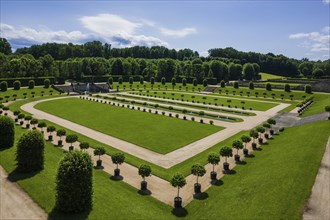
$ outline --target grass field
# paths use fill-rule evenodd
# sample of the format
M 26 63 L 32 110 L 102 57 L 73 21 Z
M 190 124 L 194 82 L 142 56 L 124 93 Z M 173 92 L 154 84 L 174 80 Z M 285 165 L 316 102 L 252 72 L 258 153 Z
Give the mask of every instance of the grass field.
M 217 104 L 217 106 L 226 106 L 230 105 L 232 107 L 237 106 L 237 108 L 242 108 L 243 106 L 247 109 L 252 108 L 253 110 L 257 110 L 264 111 L 276 106 L 276 104 L 272 103 L 259 102 L 255 101 L 235 99 L 218 97 L 211 97 L 207 95 L 202 95 L 185 93 L 175 92 L 168 92 L 164 91 L 160 92 L 156 91 L 145 91 L 141 92 L 133 92 L 134 94 L 143 95 L 145 96 L 148 95 L 152 97 L 160 97 L 164 99 L 176 100 L 180 100 L 183 99 L 186 101 L 190 102 L 194 101 L 196 103 L 205 103 L 213 105 Z M 227 101 L 230 100 L 230 102 Z M 244 101 L 244 103 L 241 102 Z M 240 97 L 235 97 L 238 98 Z
M 109 105 L 71 98 L 69 99 L 55 100 L 38 104 L 36 108 L 41 110 L 58 116 L 101 132 L 124 140 L 160 153 L 165 154 L 193 142 L 222 129 L 220 127 L 172 118 L 162 116 Z
M 261 79 L 263 80 L 274 79 L 281 79 L 285 77 L 277 75 L 266 73 L 261 72 L 261 73 L 258 74 L 261 75 Z
M 254 158 L 247 158 L 247 164 L 235 168 L 236 174 L 223 177 L 220 183 L 205 192 L 205 199 L 192 201 L 187 207 L 182 218 L 193 219 L 243 219 L 292 219 L 301 219 L 303 208 L 307 198 L 308 198 L 323 155 L 325 144 L 329 136 L 328 122 L 324 121 L 298 127 L 289 128 L 262 147 L 261 151 L 254 152 Z M 62 150 L 46 142 L 45 157 L 46 164 L 43 171 L 29 175 L 25 175 L 15 172 L 15 147 L 1 151 L 1 164 L 10 175 L 12 180 L 18 183 L 40 206 L 57 219 L 73 218 L 78 219 L 156 219 L 174 219 L 176 212 L 170 207 L 148 196 L 142 196 L 138 194 L 136 189 L 122 182 L 108 180 L 110 176 L 99 170 L 94 171 L 94 204 L 92 212 L 73 215 L 63 215 L 53 210 L 55 202 L 55 179 L 58 163 L 63 154 Z M 23 130 L 16 126 L 16 139 L 22 134 Z
M 9 96 L 8 101 L 10 101 L 14 99 L 13 95 L 17 95 L 16 99 L 21 99 L 25 97 L 26 96 L 26 98 L 30 98 L 34 95 L 32 94 L 33 92 L 35 97 L 39 96 L 43 95 L 42 94 L 46 96 L 51 94 L 52 93 L 53 95 L 58 94 L 58 92 L 51 88 L 47 88 L 47 89 L 41 86 L 37 86 L 33 88 L 35 89 L 22 88 L 19 90 L 15 90 L 11 88 L 4 92 L 0 91 L 0 97 L 4 98 L 3 99 L 2 101 L 4 101 L 7 99 L 4 97 Z M 25 92 L 26 94 L 25 96 L 24 94 Z

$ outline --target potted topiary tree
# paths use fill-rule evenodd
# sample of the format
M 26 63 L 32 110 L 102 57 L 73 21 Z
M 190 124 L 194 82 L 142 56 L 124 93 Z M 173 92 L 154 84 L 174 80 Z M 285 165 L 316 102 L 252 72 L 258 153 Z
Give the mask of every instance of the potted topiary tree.
M 182 110 L 183 115 L 184 113 L 183 120 L 186 120 L 186 118 L 185 114 L 187 114 L 187 110 L 185 109 Z
M 56 130 L 55 126 L 51 126 L 53 125 L 49 126 L 48 125 L 47 130 L 48 134 L 49 132 L 48 141 L 52 141 L 53 139 L 53 135 L 52 134 L 55 130 L 56 132 Z
M 96 147 L 94 150 L 94 154 L 95 156 L 99 156 L 99 160 L 98 158 L 97 163 L 96 167 L 98 168 L 101 168 L 102 167 L 102 163 L 101 156 L 105 154 L 106 152 L 105 148 L 100 146 L 101 147 Z
M 198 164 L 194 164 L 191 168 L 191 174 L 195 175 L 197 177 L 196 182 L 194 185 L 194 190 L 195 194 L 201 193 L 201 185 L 202 184 L 198 183 L 198 178 L 205 175 L 206 171 L 204 167 L 202 165 Z
M 276 124 L 276 120 L 275 120 L 271 118 L 267 120 L 267 123 L 271 124 L 270 125 L 270 135 L 274 135 L 274 130 L 272 129 L 272 125 L 275 125 Z
M 59 140 L 58 141 L 58 146 L 62 146 L 63 141 L 62 140 L 62 136 L 65 136 L 66 135 L 66 131 L 63 129 L 59 129 L 58 131 L 57 129 L 57 134 L 56 135 L 61 139 Z
M 205 115 L 204 111 L 199 111 L 199 113 L 198 113 L 201 118 L 200 121 L 200 123 L 203 123 L 203 116 Z
M 25 114 L 21 113 L 18 115 L 18 119 L 20 120 L 20 125 L 22 126 L 24 123 Z
M 123 163 L 124 163 L 125 159 L 125 155 L 122 153 L 116 153 L 112 155 L 111 158 L 113 163 L 116 164 L 116 169 L 114 171 L 114 175 L 115 177 L 119 177 L 120 176 L 120 172 L 119 165 Z
M 255 143 L 255 139 L 259 138 L 258 137 L 258 132 L 256 130 L 252 129 L 251 131 L 250 129 L 250 137 L 252 137 L 253 138 L 252 149 L 255 150 L 257 149 L 257 144 Z
M 223 157 L 225 157 L 225 162 L 223 164 L 223 168 L 225 172 L 229 171 L 229 163 L 227 162 L 227 158 L 230 157 L 232 157 L 232 149 L 230 147 L 226 146 L 225 146 L 221 148 L 220 151 L 220 155 Z
M 186 185 L 186 181 L 184 176 L 180 173 L 176 173 L 170 180 L 170 182 L 173 187 L 177 187 L 178 191 L 177 190 L 177 195 L 174 199 L 174 207 L 177 208 L 182 208 L 182 199 L 179 195 L 179 190 Z
M 247 135 L 243 135 L 241 138 L 242 142 L 244 143 L 244 147 L 243 152 L 245 156 L 248 156 L 248 149 L 246 148 L 247 142 L 248 144 L 251 140 L 252 139 L 248 136 Z
M 0 115 L 3 113 L 3 109 L 4 105 L 0 103 Z M 0 102 L 3 100 L 2 96 L 1 98 L 0 96 Z
M 33 128 L 31 129 L 35 130 L 36 128 L 37 123 L 38 125 L 38 119 L 32 118 L 30 122 L 31 125 L 33 125 Z
M 18 122 L 19 119 L 18 116 L 21 112 L 18 110 L 17 110 L 13 112 L 14 116 L 17 116 L 15 118 L 15 122 Z
M 232 147 L 236 149 L 237 151 L 235 155 L 234 154 L 235 161 L 236 163 L 240 163 L 240 160 L 239 149 L 243 149 L 243 144 L 241 140 L 234 140 L 232 144 Z
M 263 138 L 260 136 L 265 132 L 265 128 L 261 126 L 258 126 L 260 127 L 256 127 L 258 128 L 256 129 L 258 133 L 259 131 L 259 136 L 258 140 L 259 144 L 262 144 L 263 142 Z
M 143 181 L 141 181 L 141 191 L 143 191 L 147 190 L 147 182 L 145 181 L 145 177 L 147 177 L 151 175 L 151 167 L 149 165 L 143 164 L 139 167 L 139 168 L 138 172 L 141 177 L 142 175 Z
M 8 115 L 7 110 L 8 112 L 10 108 L 7 106 L 5 106 L 2 108 L 4 112 L 5 117 L 6 116 Z
M 45 122 L 41 121 L 43 122 L 39 122 L 38 124 L 38 128 L 40 128 L 42 134 L 44 134 L 44 133 L 43 129 L 47 126 Z
M 77 140 L 78 142 L 78 136 L 74 134 L 70 134 L 66 136 L 66 142 L 69 143 L 70 143 L 69 149 L 70 151 L 74 149 L 74 146 L 72 144 L 76 142 Z
M 214 171 L 215 165 L 218 165 L 220 161 L 220 158 L 218 154 L 214 152 L 211 152 L 208 156 L 208 163 L 212 164 L 213 168 L 210 174 L 211 180 L 216 180 L 217 178 L 217 173 Z
M 83 142 L 79 144 L 80 149 L 84 152 L 86 151 L 86 148 L 87 150 L 90 146 L 91 145 L 87 142 Z
M 271 127 L 272 126 L 268 123 L 264 123 L 263 126 L 264 127 L 266 132 L 264 136 L 265 136 L 266 139 L 269 139 L 269 136 L 268 131 Z
M 30 121 L 32 118 L 32 116 L 28 115 L 24 117 L 24 119 L 26 122 L 26 129 L 29 129 L 30 127 Z

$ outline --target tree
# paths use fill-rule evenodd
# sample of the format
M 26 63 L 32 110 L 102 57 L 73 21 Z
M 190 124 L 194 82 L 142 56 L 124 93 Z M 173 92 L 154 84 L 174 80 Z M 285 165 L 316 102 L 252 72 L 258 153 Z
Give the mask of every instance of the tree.
M 187 82 L 186 78 L 183 78 L 182 81 L 182 86 L 186 86 Z
M 11 45 L 10 44 L 7 40 L 6 38 L 0 38 L 0 53 L 2 53 L 6 55 L 8 55 L 12 53 Z
M 244 143 L 244 147 L 243 151 L 245 156 L 249 155 L 248 154 L 248 149 L 246 148 L 247 142 L 248 144 L 251 140 L 251 138 L 249 136 L 245 135 L 244 134 L 241 138 L 242 142 Z
M 265 131 L 265 128 L 261 126 L 260 126 L 256 128 L 257 132 L 259 132 L 259 139 L 258 137 L 259 144 L 262 144 L 263 142 L 263 140 L 261 136 Z
M 245 80 L 252 80 L 254 78 L 255 74 L 255 70 L 252 64 L 250 63 L 246 63 L 245 65 L 244 63 L 243 69 L 243 73 Z
M 71 134 L 67 135 L 65 140 L 66 140 L 67 143 L 71 143 L 70 144 L 69 150 L 73 150 L 74 148 L 72 144 L 76 142 L 77 140 L 78 142 L 78 136 L 75 134 Z
M 56 207 L 62 212 L 71 213 L 75 213 L 92 209 L 93 183 L 93 167 L 91 157 L 86 153 L 78 151 L 73 151 L 64 155 L 64 158 L 60 161 L 57 173 L 56 180 Z
M 289 84 L 285 84 L 284 90 L 286 91 L 284 92 L 290 92 L 291 90 L 290 89 L 290 85 Z
M 253 90 L 254 88 L 254 83 L 253 82 L 249 82 L 249 89 Z
M 266 132 L 265 137 L 268 138 L 269 137 L 267 131 L 268 133 L 268 131 L 271 127 L 272 126 L 268 123 L 263 123 L 263 127 L 265 128 Z
M 116 163 L 116 168 L 114 172 L 114 176 L 120 176 L 120 172 L 119 165 L 123 163 L 124 163 L 125 159 L 125 155 L 122 153 L 116 153 L 112 155 L 111 156 L 112 161 L 115 165 Z
M 14 145 L 15 133 L 15 125 L 14 121 L 10 118 L 6 116 L 0 116 L 0 149 L 9 148 L 13 146 Z
M 21 113 L 18 115 L 18 119 L 21 120 L 20 123 L 20 125 L 23 125 L 25 116 L 25 114 Z
M 24 173 L 36 171 L 43 169 L 44 165 L 44 149 L 45 145 L 43 137 L 41 133 L 42 132 L 36 131 L 38 130 L 34 130 L 32 131 L 28 131 L 22 135 L 17 144 L 16 158 L 17 164 L 17 170 L 20 172 L 24 172 Z
M 8 83 L 6 81 L 2 81 L 0 84 L 0 88 L 1 92 L 6 92 L 8 88 Z
M 147 177 L 151 175 L 151 167 L 149 165 L 143 164 L 139 167 L 138 172 L 138 173 L 143 179 L 143 181 L 141 183 L 141 188 L 142 192 L 143 190 L 147 190 L 147 182 L 145 181 L 145 177 Z
M 239 85 L 237 81 L 235 81 L 233 85 L 234 88 L 237 89 L 239 88 Z
M 239 151 L 241 149 L 243 149 L 243 144 L 241 140 L 234 140 L 232 144 L 232 147 L 237 150 L 236 154 L 235 155 L 235 160 L 236 162 L 240 162 L 240 158 Z
M 203 111 L 199 111 L 199 113 L 198 113 L 200 117 L 201 117 L 200 122 L 203 123 L 203 117 L 205 114 L 205 112 Z
M 80 149 L 83 150 L 84 153 L 90 146 L 91 145 L 87 142 L 83 142 L 79 144 Z
M 30 122 L 30 124 L 34 126 L 33 129 L 36 129 L 36 125 L 38 124 L 38 119 L 34 118 L 32 118 Z
M 15 80 L 13 84 L 14 90 L 20 90 L 21 84 L 21 82 L 17 80 L 16 81 Z
M 165 85 L 166 81 L 165 77 L 162 77 L 161 80 L 161 84 L 164 85 Z
M 223 79 L 220 83 L 221 88 L 225 88 L 225 81 Z
M 52 134 L 55 130 L 56 132 L 56 127 L 51 125 L 52 126 L 48 126 L 47 129 L 48 134 L 49 132 L 48 140 L 51 141 L 53 140 L 53 135 Z
M 311 94 L 312 93 L 312 89 L 311 85 L 307 84 L 307 86 L 306 84 L 304 89 L 306 93 Z
M 201 185 L 202 184 L 198 183 L 198 178 L 204 176 L 206 172 L 205 168 L 203 168 L 205 167 L 199 164 L 194 164 L 191 168 L 191 174 L 195 175 L 197 177 L 196 182 L 194 185 L 194 189 L 195 193 L 201 193 Z
M 208 83 L 207 79 L 204 79 L 203 81 L 203 85 L 205 88 L 208 84 Z
M 44 133 L 43 128 L 45 128 L 47 126 L 45 122 L 41 121 L 43 122 L 39 122 L 38 124 L 38 128 L 40 128 L 41 132 Z
M 220 158 L 218 154 L 214 152 L 210 152 L 212 153 L 208 154 L 208 163 L 212 164 L 213 168 L 211 172 L 211 179 L 214 180 L 216 179 L 217 173 L 214 171 L 215 165 L 218 165 L 220 161 Z
M 94 154 L 95 156 L 99 156 L 98 160 L 97 161 L 97 167 L 101 167 L 102 165 L 102 163 L 101 156 L 105 154 L 106 152 L 105 148 L 101 146 L 97 147 L 94 149 Z
M 150 80 L 151 85 L 153 86 L 155 83 L 155 78 L 153 77 L 151 77 Z
M 266 89 L 267 91 L 271 91 L 272 89 L 271 84 L 269 83 L 266 84 Z
M 221 148 L 219 153 L 221 153 L 219 154 L 223 157 L 225 157 L 225 161 L 223 165 L 224 170 L 227 171 L 229 170 L 229 163 L 227 163 L 227 159 L 228 157 L 232 157 L 232 149 L 230 147 L 226 146 L 225 146 Z
M 178 191 L 177 190 L 177 195 L 174 199 L 174 207 L 177 208 L 182 208 L 182 199 L 179 195 L 179 190 L 186 185 L 186 180 L 184 176 L 180 173 L 176 173 L 175 176 L 174 174 L 170 180 L 170 182 L 173 187 L 177 187 Z
M 329 113 L 328 118 L 330 121 L 330 106 L 325 106 L 325 108 L 324 108 L 326 112 L 328 112 Z
M 59 129 L 58 131 L 57 129 L 57 134 L 56 134 L 59 138 L 60 136 L 60 140 L 58 140 L 58 146 L 62 146 L 63 140 L 62 142 L 62 137 L 66 135 L 66 131 L 63 129 Z
M 35 85 L 35 81 L 33 80 L 29 80 L 28 85 L 29 90 L 30 89 L 34 89 Z
M 259 136 L 257 131 L 253 129 L 251 130 L 250 131 L 250 137 L 254 138 L 253 139 L 252 147 L 255 151 L 257 144 L 256 146 L 255 139 Z
M 140 76 L 140 84 L 143 84 L 144 82 L 144 80 L 143 76 Z
M 50 84 L 50 80 L 49 79 L 45 79 L 44 82 L 44 88 L 49 88 Z
M 176 84 L 176 78 L 174 76 L 171 81 L 172 85 L 173 90 Z
M 317 68 L 313 70 L 312 74 L 314 78 L 319 78 L 323 76 L 324 75 L 324 71 L 322 70 L 323 69 Z
M 133 77 L 129 77 L 129 84 L 131 84 L 132 86 L 133 82 Z
M 28 115 L 24 117 L 24 119 L 26 122 L 26 128 L 29 129 L 30 127 L 30 121 L 32 118 L 32 116 Z

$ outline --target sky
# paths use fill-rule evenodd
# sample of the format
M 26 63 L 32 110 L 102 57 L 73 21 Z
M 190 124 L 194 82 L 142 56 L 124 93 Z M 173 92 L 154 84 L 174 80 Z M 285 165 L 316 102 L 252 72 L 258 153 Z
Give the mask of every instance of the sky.
M 262 0 L 250 1 L 173 1 L 154 1 L 150 0 L 140 1 L 111 1 L 41 0 L 32 1 L 26 0 L 17 1 L 13 0 L 0 0 L 0 35 L 9 41 L 13 49 L 48 42 L 82 44 L 89 41 L 98 40 L 104 43 L 109 43 L 114 47 L 149 46 L 165 46 L 169 48 L 180 49 L 188 48 L 199 52 L 201 56 L 208 56 L 208 49 L 231 47 L 241 51 L 279 54 L 298 59 L 307 58 L 311 60 L 324 60 L 329 59 L 330 35 L 330 0 L 320 0 L 286 1 L 282 0 L 272 1 Z

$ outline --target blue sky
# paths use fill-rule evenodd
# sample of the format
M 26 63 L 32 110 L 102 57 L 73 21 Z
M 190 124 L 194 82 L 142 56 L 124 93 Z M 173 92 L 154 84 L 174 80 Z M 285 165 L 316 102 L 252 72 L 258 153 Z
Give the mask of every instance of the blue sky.
M 322 60 L 329 59 L 329 34 L 330 30 L 329 17 L 330 0 L 290 1 L 94 1 L 7 1 L 1 0 L 1 37 L 7 38 L 14 48 L 49 42 L 66 43 L 70 42 L 79 44 L 94 40 L 111 43 L 115 47 L 124 47 L 138 45 L 150 46 L 159 45 L 177 49 L 189 48 L 197 51 L 202 55 L 207 55 L 207 49 L 214 48 L 232 47 L 238 50 L 280 54 L 299 59 L 306 57 L 313 60 Z

